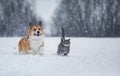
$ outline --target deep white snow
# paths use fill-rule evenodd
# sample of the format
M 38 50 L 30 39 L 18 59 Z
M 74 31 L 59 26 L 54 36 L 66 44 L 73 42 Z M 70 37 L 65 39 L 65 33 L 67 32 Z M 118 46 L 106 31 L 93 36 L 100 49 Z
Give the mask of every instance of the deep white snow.
M 56 54 L 57 48 L 58 43 L 59 45 L 60 39 L 61 38 L 54 38 L 46 37 L 45 40 L 45 49 L 44 56 L 36 55 L 20 55 L 18 52 L 18 40 L 19 42 L 20 38 L 0 38 L 0 76 L 120 76 L 120 38 L 71 38 L 71 48 L 70 52 L 68 56 L 59 56 Z

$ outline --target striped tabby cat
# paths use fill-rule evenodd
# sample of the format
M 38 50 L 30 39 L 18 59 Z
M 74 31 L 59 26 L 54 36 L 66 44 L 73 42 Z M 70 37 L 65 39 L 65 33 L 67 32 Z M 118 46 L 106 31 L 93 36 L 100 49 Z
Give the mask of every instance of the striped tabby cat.
M 68 55 L 68 54 L 70 50 L 70 39 L 65 39 L 65 32 L 63 28 L 61 28 L 62 32 L 62 35 L 60 44 L 58 45 L 58 49 L 57 54 L 60 55 L 66 55 L 64 56 Z

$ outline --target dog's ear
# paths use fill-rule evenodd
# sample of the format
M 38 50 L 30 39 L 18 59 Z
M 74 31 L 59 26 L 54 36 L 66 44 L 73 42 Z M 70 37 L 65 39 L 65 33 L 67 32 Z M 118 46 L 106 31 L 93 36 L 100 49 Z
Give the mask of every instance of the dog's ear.
M 40 20 L 38 24 L 38 25 L 42 26 L 42 22 Z
M 33 25 L 30 21 L 29 26 L 30 27 Z

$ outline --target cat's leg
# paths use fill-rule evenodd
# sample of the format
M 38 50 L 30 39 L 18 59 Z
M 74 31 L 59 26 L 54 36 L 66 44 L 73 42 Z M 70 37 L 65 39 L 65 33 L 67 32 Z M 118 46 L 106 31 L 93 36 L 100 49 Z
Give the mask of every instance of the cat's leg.
M 65 53 L 64 52 L 64 56 L 68 55 L 69 52 Z
M 64 49 L 62 55 L 66 56 L 68 54 L 68 50 L 66 49 Z
M 67 54 L 68 52 L 69 54 L 70 48 L 69 46 Z
M 67 54 L 69 54 L 70 50 L 70 45 L 68 48 Z
M 57 54 L 60 55 L 60 50 L 59 51 L 58 49 Z
M 65 53 L 63 55 L 65 56 L 69 53 Z
M 68 54 L 68 50 L 64 50 L 63 54 L 62 55 L 66 56 Z
M 59 43 L 58 48 L 57 54 L 60 55 L 61 53 L 60 49 L 61 50 L 60 44 Z
M 61 55 L 62 55 L 66 54 L 66 50 L 65 47 L 62 47 L 61 50 Z

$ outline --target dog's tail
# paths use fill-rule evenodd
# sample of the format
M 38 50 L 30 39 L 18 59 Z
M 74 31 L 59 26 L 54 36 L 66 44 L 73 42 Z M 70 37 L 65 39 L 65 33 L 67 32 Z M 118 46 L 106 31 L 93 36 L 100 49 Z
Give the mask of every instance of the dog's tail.
M 61 28 L 62 32 L 61 39 L 65 39 L 65 32 L 63 27 Z

